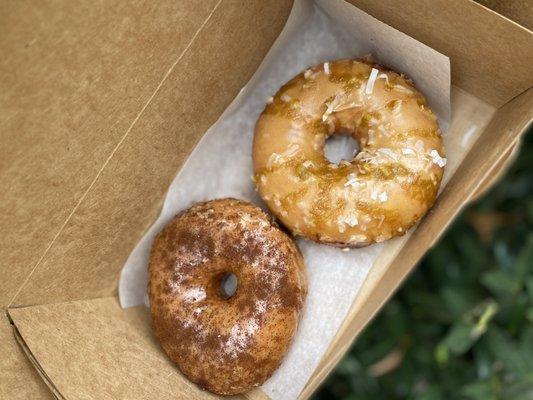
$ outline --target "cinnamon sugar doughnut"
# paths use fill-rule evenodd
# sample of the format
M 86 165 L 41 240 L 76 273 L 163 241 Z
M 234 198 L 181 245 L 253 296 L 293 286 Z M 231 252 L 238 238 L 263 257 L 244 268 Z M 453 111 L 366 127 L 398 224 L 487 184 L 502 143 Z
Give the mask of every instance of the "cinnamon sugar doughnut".
M 197 204 L 177 216 L 163 229 L 154 241 L 149 267 L 149 297 L 154 330 L 165 352 L 191 380 L 209 391 L 222 395 L 241 393 L 261 384 L 277 369 L 296 331 L 307 288 L 307 283 L 301 253 L 291 239 L 273 224 L 268 215 L 252 204 L 233 199 L 224 199 Z M 221 289 L 221 283 L 228 274 L 234 274 L 238 280 L 235 293 L 230 297 Z
M 435 114 L 428 107 L 424 97 L 407 78 L 376 64 L 354 60 L 340 60 L 315 66 L 298 75 L 282 87 L 270 101 L 257 121 L 253 146 L 254 178 L 261 197 L 280 221 L 294 233 L 319 242 L 341 246 L 357 247 L 383 241 L 397 235 L 402 235 L 422 217 L 434 203 L 446 163 L 441 135 Z M 328 161 L 324 154 L 325 140 L 333 134 L 351 135 L 359 144 L 359 153 L 351 160 L 335 164 Z

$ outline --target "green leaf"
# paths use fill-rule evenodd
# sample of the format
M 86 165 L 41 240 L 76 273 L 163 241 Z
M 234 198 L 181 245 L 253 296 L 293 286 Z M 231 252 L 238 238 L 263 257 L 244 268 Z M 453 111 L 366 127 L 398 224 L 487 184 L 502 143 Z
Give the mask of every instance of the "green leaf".
M 473 350 L 474 358 L 474 364 L 475 364 L 477 379 L 484 380 L 490 378 L 493 372 L 493 357 L 484 341 L 482 341 L 476 345 Z
M 514 296 L 520 289 L 520 283 L 516 277 L 502 270 L 492 270 L 487 272 L 482 275 L 480 280 L 483 285 L 492 293 L 496 296 L 502 298 L 506 298 L 510 296 Z
M 482 300 L 477 293 L 470 287 L 459 287 L 455 286 L 444 286 L 441 292 L 442 299 L 444 300 L 446 307 L 455 318 L 462 316 L 466 312 L 477 304 Z
M 530 375 L 522 380 L 505 385 L 502 395 L 502 398 L 506 399 L 519 400 L 533 400 L 533 376 Z
M 437 347 L 435 351 L 435 356 L 439 364 L 445 364 L 448 360 L 449 353 L 457 356 L 466 353 L 479 338 L 486 332 L 490 321 L 496 313 L 498 309 L 498 305 L 493 301 L 488 301 L 469 310 L 465 314 L 463 319 L 453 324 L 453 325 L 444 339 Z
M 521 351 L 523 351 L 526 349 L 532 350 L 531 351 L 533 355 L 533 345 L 532 347 L 533 339 L 533 324 L 530 324 L 526 327 L 525 327 L 521 333 L 520 340 Z
M 497 361 L 501 362 L 507 372 L 510 372 L 518 376 L 524 376 L 533 371 L 533 359 L 528 359 L 527 355 L 519 351 L 518 343 L 517 343 L 509 336 L 499 329 L 495 327 L 489 331 L 485 337 L 487 340 L 488 346 L 490 350 L 495 357 Z
M 472 330 L 471 334 L 475 340 L 486 332 L 488 324 L 493 317 L 498 311 L 498 305 L 494 302 L 488 302 L 485 306 L 484 310 L 482 311 L 481 315 Z
M 516 261 L 514 268 L 518 278 L 521 283 L 526 279 L 527 275 L 533 273 L 533 234 L 529 234 L 526 243 L 522 249 Z
M 448 348 L 451 353 L 455 355 L 461 355 L 470 349 L 474 342 L 476 338 L 473 337 L 471 333 L 472 330 L 470 326 L 464 323 L 460 322 L 453 326 L 443 341 L 443 345 Z
M 360 364 L 354 356 L 348 355 L 348 356 L 344 358 L 337 368 L 338 372 L 342 374 L 350 376 L 355 374 L 359 372 L 361 368 Z
M 437 385 L 429 385 L 425 387 L 424 388 L 424 389 L 418 391 L 416 398 L 418 400 L 439 400 L 444 399 L 444 395 L 441 388 Z
M 487 255 L 484 247 L 480 245 L 479 239 L 476 236 L 465 231 L 457 232 L 457 239 L 456 244 L 460 253 L 464 259 L 468 259 L 470 264 L 474 268 L 478 268 L 482 267 L 486 265 L 488 256 Z
M 435 351 L 435 358 L 438 364 L 442 366 L 443 365 L 447 364 L 449 359 L 449 349 L 446 343 L 442 342 L 437 347 Z
M 460 390 L 460 394 L 464 397 L 468 399 L 477 400 L 488 400 L 496 398 L 492 387 L 490 381 L 476 381 L 463 386 Z

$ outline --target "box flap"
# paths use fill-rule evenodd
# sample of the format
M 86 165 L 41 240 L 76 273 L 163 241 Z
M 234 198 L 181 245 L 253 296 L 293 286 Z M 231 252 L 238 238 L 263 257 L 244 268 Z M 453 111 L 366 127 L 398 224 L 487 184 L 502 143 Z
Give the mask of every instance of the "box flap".
M 3 266 L 0 270 L 0 306 L 9 303 L 92 181 L 176 59 L 181 54 L 215 6 L 217 0 L 207 0 L 193 7 L 186 2 L 166 2 L 150 8 L 141 2 L 105 2 L 97 6 L 92 2 L 63 2 L 51 5 L 16 2 L 3 2 L 0 7 L 0 129 L 2 140 L 0 148 L 0 186 L 2 198 L 0 258 Z
M 219 398 L 200 389 L 181 374 L 164 354 L 150 328 L 149 313 L 146 307 L 136 307 L 125 310 L 121 309 L 115 297 L 83 301 L 79 301 L 10 309 L 9 314 L 15 324 L 17 336 L 43 377 L 58 397 L 67 399 L 86 398 L 88 394 L 95 399 L 174 399 L 178 398 L 203 400 Z M 266 398 L 260 390 L 255 390 L 243 396 L 234 396 L 229 399 L 241 399 L 260 400 Z
M 400 6 L 396 0 L 347 0 L 369 14 L 450 57 L 452 70 L 452 83 L 497 107 L 501 106 L 533 85 L 533 76 L 531 72 L 531 61 L 533 57 L 533 37 L 532 32 L 523 27 L 472 1 L 458 0 L 415 0 L 404 2 Z
M 158 213 L 164 193 L 182 163 L 205 131 L 219 116 L 254 72 L 281 30 L 290 11 L 291 2 L 278 2 L 275 7 L 260 1 L 248 2 L 245 8 L 240 1 L 226 0 L 219 3 L 187 48 L 174 62 L 173 67 L 152 96 L 149 103 L 122 134 L 119 144 L 109 156 L 88 190 L 84 193 L 37 265 L 32 276 L 15 300 L 14 305 L 26 305 L 105 296 L 114 294 L 119 271 L 133 246 Z M 54 152 L 49 148 L 49 157 Z

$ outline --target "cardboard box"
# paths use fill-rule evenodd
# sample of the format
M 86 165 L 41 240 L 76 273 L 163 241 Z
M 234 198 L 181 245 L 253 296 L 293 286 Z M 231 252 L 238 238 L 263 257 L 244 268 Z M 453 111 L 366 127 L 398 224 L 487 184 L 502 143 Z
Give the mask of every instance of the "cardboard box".
M 2 216 L 0 303 L 7 310 L 17 341 L 56 398 L 213 398 L 182 377 L 161 352 L 150 331 L 148 314 L 142 307 L 121 311 L 116 299 L 117 275 L 134 245 L 157 216 L 166 189 L 191 150 L 251 77 L 284 25 L 293 3 L 289 0 L 264 1 L 210 0 L 199 2 L 106 2 L 97 7 L 91 2 L 67 2 L 38 7 L 31 3 L 5 2 L 0 6 L 0 46 L 2 57 L 0 104 Z M 452 65 L 452 129 L 466 129 L 474 119 L 483 132 L 455 175 L 401 251 L 386 253 L 394 259 L 394 268 L 386 268 L 392 259 L 379 260 L 326 356 L 300 397 L 308 397 L 342 356 L 357 335 L 476 192 L 487 187 L 495 177 L 533 117 L 533 93 L 532 84 L 533 36 L 530 31 L 478 4 L 465 0 L 412 0 L 399 6 L 393 1 L 350 0 L 353 5 L 450 57 Z M 9 339 L 9 326 L 5 321 L 0 328 L 1 347 L 9 355 L 1 360 L 0 398 L 47 396 Z M 264 398 L 259 389 L 240 397 Z

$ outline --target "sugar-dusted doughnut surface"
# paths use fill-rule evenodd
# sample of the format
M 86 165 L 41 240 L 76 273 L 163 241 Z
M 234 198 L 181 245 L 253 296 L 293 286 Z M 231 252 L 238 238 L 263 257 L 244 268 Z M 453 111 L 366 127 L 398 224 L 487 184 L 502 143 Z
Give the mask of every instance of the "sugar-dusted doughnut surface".
M 319 242 L 342 246 L 356 247 L 378 242 L 403 234 L 421 218 L 434 203 L 446 163 L 441 136 L 436 117 L 426 104 L 424 97 L 406 77 L 371 62 L 355 60 L 339 60 L 318 65 L 303 72 L 284 85 L 269 102 L 257 122 L 253 147 L 254 179 L 261 196 L 278 219 L 294 233 Z M 324 154 L 325 141 L 332 134 L 350 135 L 359 143 L 359 153 L 351 160 L 337 164 L 329 162 Z
M 227 395 L 240 393 L 263 383 L 278 367 L 296 331 L 300 313 L 307 291 L 307 282 L 301 253 L 292 240 L 273 223 L 269 216 L 253 204 L 233 199 L 222 199 L 197 204 L 175 217 L 154 240 L 149 267 L 149 297 L 154 330 L 165 352 L 192 381 L 217 394 Z M 237 280 L 235 293 L 229 296 L 221 286 L 225 278 L 233 274 Z

